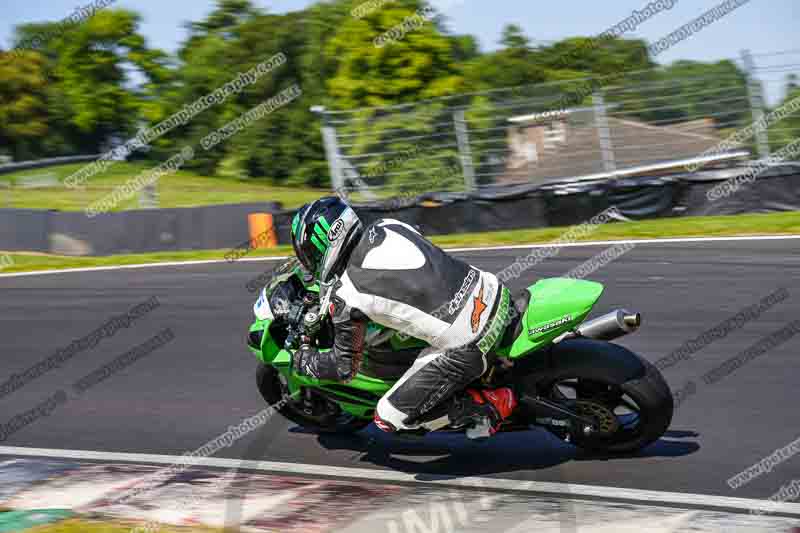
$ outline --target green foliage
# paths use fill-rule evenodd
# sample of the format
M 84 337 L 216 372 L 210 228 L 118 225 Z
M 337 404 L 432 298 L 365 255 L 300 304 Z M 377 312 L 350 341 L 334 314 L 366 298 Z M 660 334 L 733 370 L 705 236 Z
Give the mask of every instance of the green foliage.
M 415 17 L 422 4 L 416 2 L 390 3 L 361 19 L 348 18 L 339 28 L 336 34 L 326 45 L 325 56 L 335 59 L 336 72 L 326 85 L 339 106 L 346 108 L 381 106 L 416 101 L 456 93 L 463 85 L 454 60 L 456 49 L 454 41 L 441 34 L 435 24 L 427 22 L 418 28 L 410 31 L 398 40 L 390 40 L 382 46 L 377 46 L 374 41 L 379 36 Z
M 23 87 L 25 92 L 18 103 L 32 119 L 30 130 L 41 132 L 35 139 L 20 133 L 9 140 L 16 159 L 57 155 L 99 152 L 113 136 L 129 135 L 136 125 L 136 120 L 149 98 L 159 94 L 159 88 L 171 78 L 164 52 L 148 49 L 144 37 L 138 33 L 140 15 L 124 10 L 100 10 L 87 20 L 67 26 L 56 23 L 25 24 L 16 29 L 16 43 L 26 43 L 41 35 L 48 36 L 37 51 L 16 52 L 3 55 L 3 64 L 9 66 L 0 77 L 0 84 Z M 133 76 L 143 80 L 141 86 L 132 88 Z
M 768 134 L 770 148 L 773 153 L 800 139 L 800 109 L 776 122 L 769 127 Z M 800 100 L 800 88 L 797 84 L 794 76 L 787 77 L 786 95 L 783 100 L 777 107 L 783 106 L 791 101 L 796 99 Z M 792 160 L 799 161 L 800 157 L 794 156 Z
M 622 91 L 609 94 L 607 102 L 620 105 L 615 112 L 657 124 L 669 124 L 701 119 L 713 119 L 716 128 L 724 135 L 751 121 L 746 75 L 732 62 L 727 60 L 711 64 L 691 61 L 678 61 L 663 69 L 627 78 L 619 83 Z
M 46 137 L 49 133 L 48 95 L 46 86 L 45 59 L 40 53 L 33 51 L 26 51 L 19 54 L 0 53 L 0 143 L 14 159 L 22 159 L 34 156 L 38 152 L 39 139 Z
M 39 50 L 12 54 L 0 52 L 0 144 L 16 159 L 95 152 L 128 138 L 139 129 L 156 124 L 276 54 L 283 53 L 288 62 L 153 142 L 149 153 L 135 155 L 161 162 L 185 146 L 194 146 L 196 157 L 186 166 L 203 174 L 260 180 L 273 184 L 326 186 L 330 184 L 318 117 L 309 108 L 318 104 L 334 110 L 364 108 L 348 114 L 349 123 L 338 130 L 362 175 L 401 190 L 442 187 L 457 188 L 462 181 L 454 136 L 438 136 L 444 128 L 451 132 L 456 109 L 464 109 L 469 125 L 489 131 L 505 125 L 509 101 L 518 114 L 589 104 L 592 92 L 601 87 L 626 88 L 624 114 L 645 120 L 676 121 L 728 113 L 727 123 L 746 118 L 724 101 L 746 95 L 743 74 L 731 63 L 679 62 L 659 73 L 636 73 L 654 66 L 643 41 L 573 37 L 548 46 L 536 46 L 517 24 L 504 28 L 498 51 L 482 52 L 474 36 L 453 34 L 425 0 L 398 0 L 382 3 L 358 18 L 351 12 L 365 0 L 332 0 L 315 4 L 303 10 L 279 15 L 257 8 L 251 0 L 220 0 L 204 19 L 188 23 L 189 36 L 173 58 L 148 46 L 139 29 L 140 15 L 121 9 L 98 11 L 91 19 L 65 27 L 56 23 L 28 24 L 16 28 L 16 42 L 23 43 L 38 35 L 48 35 Z M 295 83 L 303 90 L 299 98 L 261 118 L 208 151 L 200 147 L 200 140 Z M 709 77 L 708 90 L 730 81 L 730 88 L 711 98 L 678 80 L 697 75 Z M 658 102 L 647 89 L 635 89 L 641 82 L 673 84 Z M 489 158 L 484 145 L 476 144 L 472 160 L 479 175 Z M 380 152 L 382 157 L 360 160 L 358 155 Z M 474 92 L 493 90 L 487 96 L 467 96 Z M 777 143 L 786 139 L 777 133 L 770 138 Z M 392 37 L 378 43 L 375 38 L 391 33 Z M 512 91 L 497 91 L 508 87 L 523 87 Z M 377 108 L 395 106 L 392 113 Z

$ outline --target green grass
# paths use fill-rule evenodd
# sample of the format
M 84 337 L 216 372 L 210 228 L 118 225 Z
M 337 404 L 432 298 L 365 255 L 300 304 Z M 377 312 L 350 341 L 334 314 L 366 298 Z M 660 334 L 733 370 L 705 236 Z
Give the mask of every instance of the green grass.
M 36 527 L 28 530 L 29 533 L 132 533 L 136 527 L 143 525 L 131 522 L 117 521 L 83 520 L 85 519 L 70 519 L 53 524 Z M 193 526 L 189 527 L 160 526 L 157 533 L 222 533 L 227 531 L 223 529 L 200 527 Z M 235 530 L 227 530 L 232 533 Z
M 800 234 L 800 212 L 785 212 L 787 213 L 671 218 L 664 218 L 644 221 L 604 224 L 580 240 L 646 239 L 676 237 L 700 237 L 764 235 L 787 235 Z M 488 233 L 458 234 L 433 238 L 439 246 L 485 246 L 504 244 L 508 245 L 534 243 L 543 243 L 555 240 L 568 228 L 550 228 L 530 230 L 514 230 Z
M 221 250 L 190 251 L 180 252 L 164 252 L 140 254 L 132 254 L 98 257 L 75 257 L 36 253 L 12 253 L 6 254 L 14 263 L 1 270 L 0 273 L 71 268 L 94 267 L 168 262 L 175 261 L 222 260 L 229 249 Z M 246 257 L 260 257 L 293 255 L 291 245 L 286 245 L 267 250 L 252 250 Z
M 663 219 L 625 223 L 612 223 L 603 225 L 583 236 L 582 240 L 644 239 L 655 238 L 709 236 L 784 235 L 800 234 L 800 212 L 785 213 Z M 196 260 L 223 259 L 227 250 L 172 252 L 110 256 L 106 257 L 68 257 L 43 254 L 7 254 L 14 263 L 1 270 L 5 272 L 15 272 L 70 268 Z M 432 237 L 433 242 L 444 247 L 482 246 L 545 243 L 556 241 L 568 228 L 550 228 L 450 235 Z M 270 250 L 251 250 L 247 257 L 292 255 L 291 246 L 284 245 Z M 1 266 L 9 261 L 0 261 Z
M 238 180 L 203 176 L 187 171 L 179 171 L 174 174 L 161 177 L 158 186 L 160 207 L 187 207 L 216 204 L 243 203 L 266 201 L 279 201 L 287 208 L 296 207 L 330 193 L 329 191 L 304 188 L 278 187 L 254 180 Z M 153 166 L 131 163 L 117 162 L 106 171 L 91 178 L 84 189 L 71 189 L 63 185 L 43 188 L 26 189 L 14 187 L 10 188 L 0 188 L 0 207 L 44 209 L 55 209 L 67 211 L 80 211 L 95 201 L 112 192 L 114 188 Z M 16 184 L 20 178 L 50 174 L 56 176 L 59 182 L 85 165 L 72 164 L 0 175 L 0 182 Z M 115 207 L 115 211 L 138 208 L 138 194 Z

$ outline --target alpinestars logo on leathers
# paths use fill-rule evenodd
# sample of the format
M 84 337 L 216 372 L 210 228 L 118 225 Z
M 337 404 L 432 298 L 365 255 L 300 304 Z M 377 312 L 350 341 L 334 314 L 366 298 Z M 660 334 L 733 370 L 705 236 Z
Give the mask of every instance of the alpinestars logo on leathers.
M 461 287 L 450 302 L 448 307 L 448 311 L 450 315 L 454 314 L 459 309 L 477 274 L 475 270 L 471 269 L 463 282 Z

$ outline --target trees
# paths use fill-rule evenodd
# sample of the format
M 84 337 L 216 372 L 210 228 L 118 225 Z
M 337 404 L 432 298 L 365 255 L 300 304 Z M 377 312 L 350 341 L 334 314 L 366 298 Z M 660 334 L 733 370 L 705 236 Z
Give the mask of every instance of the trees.
M 0 155 L 9 155 L 18 160 L 28 159 L 36 156 L 42 148 L 41 140 L 46 138 L 50 132 L 49 123 L 51 115 L 48 110 L 48 99 L 45 70 L 45 57 L 35 51 L 25 51 L 18 54 L 0 53 L 0 147 L 5 147 L 9 153 Z
M 198 150 L 190 165 L 205 173 L 271 180 L 278 183 L 328 185 L 328 171 L 317 116 L 308 109 L 313 105 L 351 111 L 351 123 L 339 126 L 354 160 L 366 152 L 417 153 L 428 158 L 417 161 L 406 158 L 390 180 L 401 185 L 430 170 L 430 165 L 452 156 L 454 139 L 444 139 L 452 132 L 456 107 L 485 130 L 505 127 L 508 115 L 546 111 L 549 106 L 574 107 L 590 104 L 593 90 L 610 88 L 606 101 L 619 104 L 615 112 L 656 122 L 686 121 L 699 116 L 719 117 L 719 127 L 745 118 L 746 106 L 731 106 L 747 96 L 743 74 L 730 61 L 711 64 L 683 61 L 655 73 L 644 41 L 574 37 L 547 45 L 535 44 L 517 24 L 504 27 L 498 51 L 482 52 L 473 36 L 449 33 L 443 17 L 424 0 L 397 0 L 364 4 L 365 0 L 334 0 L 316 3 L 301 11 L 276 14 L 255 7 L 251 0 L 220 0 L 204 19 L 188 23 L 189 36 L 173 58 L 148 46 L 139 29 L 139 15 L 128 10 L 101 10 L 77 25 L 29 24 L 16 28 L 18 44 L 42 34 L 50 35 L 38 50 L 0 56 L 0 139 L 16 159 L 96 152 L 146 126 L 152 126 L 276 54 L 285 54 L 286 63 L 153 142 L 149 157 L 165 159 L 185 145 L 198 146 L 199 140 L 295 83 L 302 89 L 302 97 L 262 118 L 210 150 Z M 699 77 L 710 80 L 702 88 L 682 80 Z M 413 104 L 390 114 L 378 108 Z M 388 162 L 377 158 L 363 163 L 377 168 Z M 642 82 L 659 88 L 658 101 Z M 437 146 L 419 137 L 439 135 Z M 456 96 L 493 90 L 485 96 Z M 476 163 L 485 156 L 475 149 Z
M 748 96 L 746 75 L 733 62 L 725 60 L 714 63 L 687 61 L 678 61 L 664 68 L 633 76 L 621 82 L 621 90 L 610 94 L 605 101 L 618 105 L 614 112 L 659 125 L 673 124 L 706 118 L 712 119 L 721 136 L 750 121 L 751 113 Z
M 785 90 L 785 96 L 776 109 L 782 107 L 786 106 L 784 112 L 789 113 L 779 121 L 771 125 L 768 130 L 768 137 L 771 151 L 775 152 L 795 141 L 800 137 L 800 109 L 797 109 L 797 103 L 789 103 L 795 100 L 800 101 L 800 87 L 797 83 L 797 76 L 790 73 L 787 77 L 787 82 Z M 791 159 L 796 160 L 800 159 L 796 156 Z
M 6 69 L 0 77 L 0 84 L 24 90 L 10 110 L 12 120 L 21 113 L 37 113 L 29 128 L 24 126 L 10 143 L 16 158 L 99 152 L 112 138 L 130 135 L 141 111 L 169 78 L 166 53 L 146 47 L 146 40 L 138 31 L 140 15 L 124 10 L 100 10 L 85 21 L 67 26 L 57 23 L 26 24 L 16 28 L 15 40 L 17 44 L 35 41 L 36 36 L 47 35 L 39 50 L 5 53 L 1 60 Z
M 332 60 L 335 70 L 327 85 L 332 97 L 338 106 L 345 108 L 380 106 L 417 101 L 456 93 L 462 86 L 462 80 L 455 62 L 455 53 L 464 51 L 451 39 L 442 34 L 431 11 L 421 2 L 409 0 L 388 4 L 359 19 L 349 17 L 343 21 L 335 35 L 325 46 L 324 55 Z M 376 42 L 382 35 L 391 37 L 384 43 Z M 412 29 L 404 33 L 396 30 L 404 25 Z M 395 39 L 394 34 L 403 35 Z

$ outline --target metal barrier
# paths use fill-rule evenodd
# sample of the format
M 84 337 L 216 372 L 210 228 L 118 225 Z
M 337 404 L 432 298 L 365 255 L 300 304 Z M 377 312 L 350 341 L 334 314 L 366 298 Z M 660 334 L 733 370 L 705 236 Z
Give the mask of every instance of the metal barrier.
M 72 163 L 80 163 L 95 160 L 103 154 L 95 154 L 93 155 L 71 156 L 59 157 L 13 163 L 0 164 L 0 174 L 5 174 L 30 169 L 44 168 L 46 167 Z
M 345 110 L 315 109 L 323 118 L 323 135 L 335 191 L 370 201 L 382 196 L 418 194 L 431 191 L 470 192 L 483 186 L 526 183 L 534 184 L 606 174 L 646 166 L 674 166 L 674 161 L 693 160 L 702 156 L 736 154 L 738 158 L 756 153 L 762 160 L 778 147 L 779 126 L 754 127 L 747 137 L 724 143 L 735 133 L 764 119 L 764 95 L 751 57 L 744 53 L 745 75 L 665 77 L 662 68 L 600 78 L 586 78 L 489 91 L 394 106 Z M 800 136 L 800 129 L 796 128 L 785 139 Z

